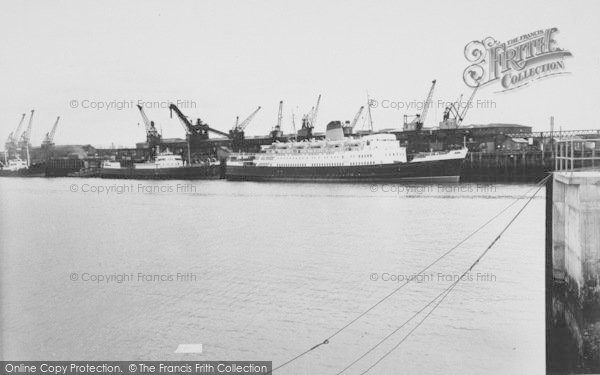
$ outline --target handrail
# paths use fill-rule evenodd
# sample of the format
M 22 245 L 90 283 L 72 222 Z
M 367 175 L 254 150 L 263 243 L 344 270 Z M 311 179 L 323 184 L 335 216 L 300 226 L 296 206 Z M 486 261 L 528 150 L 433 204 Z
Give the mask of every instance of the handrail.
M 555 171 L 572 171 L 576 169 L 600 167 L 600 139 L 580 139 L 570 138 L 568 139 L 559 139 L 555 144 Z

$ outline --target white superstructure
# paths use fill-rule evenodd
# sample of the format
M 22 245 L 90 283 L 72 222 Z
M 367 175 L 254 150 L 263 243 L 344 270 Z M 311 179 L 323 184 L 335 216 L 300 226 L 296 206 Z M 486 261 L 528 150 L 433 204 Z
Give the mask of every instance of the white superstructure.
M 406 149 L 400 146 L 394 135 L 388 134 L 374 134 L 357 139 L 329 140 L 316 140 L 297 142 L 275 143 L 269 146 L 263 147 L 263 152 L 255 154 L 254 164 L 258 166 L 283 167 L 320 167 L 386 164 L 406 162 Z
M 161 152 L 156 156 L 154 161 L 149 162 L 145 163 L 135 163 L 134 166 L 135 169 L 151 169 L 174 168 L 180 168 L 185 166 L 184 162 L 181 155 L 175 154 L 167 150 L 165 152 Z M 122 169 L 120 162 L 110 161 L 103 161 L 102 168 L 107 169 Z
M 254 166 L 279 167 L 314 167 L 382 165 L 407 162 L 406 148 L 401 146 L 394 134 L 373 134 L 358 138 L 346 138 L 339 140 L 316 140 L 297 142 L 293 141 L 282 143 L 276 142 L 268 146 L 263 146 L 262 152 L 254 154 L 232 154 L 228 161 L 228 165 L 242 165 L 251 160 Z M 444 152 L 421 154 L 415 156 L 410 162 L 419 162 L 465 158 L 467 150 L 461 149 Z
M 17 157 L 13 159 L 9 159 L 6 163 L 6 165 L 2 167 L 3 170 L 10 171 L 15 171 L 24 170 L 28 168 L 28 166 L 27 162 L 23 160 L 18 157 Z
M 134 164 L 136 169 L 150 169 L 173 168 L 179 168 L 184 167 L 184 162 L 181 155 L 175 154 L 167 150 L 158 154 L 155 158 L 154 162 L 144 163 L 140 163 Z
M 120 169 L 121 167 L 120 163 L 118 162 L 114 162 L 106 160 L 102 164 L 102 168 L 109 169 Z

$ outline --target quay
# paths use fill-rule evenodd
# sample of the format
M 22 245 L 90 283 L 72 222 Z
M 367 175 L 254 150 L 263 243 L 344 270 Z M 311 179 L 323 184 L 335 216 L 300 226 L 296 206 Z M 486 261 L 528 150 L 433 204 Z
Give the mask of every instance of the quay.
M 394 134 L 399 141 L 412 153 L 442 150 L 466 144 L 469 152 L 463 166 L 461 182 L 485 182 L 489 183 L 508 182 L 536 182 L 555 169 L 555 145 L 560 136 L 568 136 L 574 139 L 584 139 L 600 136 L 600 130 L 578 130 L 559 132 L 532 132 L 531 127 L 513 124 L 490 124 L 486 125 L 470 125 L 455 129 L 425 129 L 418 131 L 383 130 L 382 132 Z M 148 143 L 137 143 L 136 148 L 110 149 L 96 149 L 80 162 L 88 170 L 100 165 L 102 159 L 120 160 L 123 165 L 148 158 Z M 230 139 L 216 138 L 192 141 L 192 154 L 197 150 L 211 150 L 210 155 L 224 161 L 225 155 L 220 151 L 232 148 Z M 261 146 L 269 145 L 275 141 L 284 141 L 295 137 L 290 133 L 276 139 L 269 136 L 245 137 L 239 146 L 245 151 L 256 152 Z M 163 143 L 171 150 L 187 159 L 188 146 L 185 139 L 162 139 Z M 56 175 L 78 172 L 80 164 L 72 163 L 72 169 L 60 169 Z M 64 161 L 60 162 L 50 161 L 49 172 L 55 171 L 54 165 L 65 165 Z M 314 138 L 323 138 L 323 134 L 315 133 Z M 357 132 L 359 136 L 369 134 L 365 132 Z
M 8 138 L 4 152 L 0 154 L 0 162 L 17 157 L 29 160 L 39 175 L 50 177 L 95 177 L 104 161 L 119 162 L 123 167 L 151 160 L 157 148 L 169 150 L 191 164 L 220 160 L 223 165 L 230 151 L 256 152 L 262 147 L 270 145 L 274 142 L 284 142 L 291 139 L 323 138 L 325 133 L 313 132 L 313 121 L 303 120 L 303 127 L 294 134 L 283 134 L 280 121 L 270 134 L 262 136 L 245 136 L 244 129 L 258 110 L 252 114 L 228 133 L 213 128 L 199 119 L 192 123 L 176 106 L 171 106 L 186 130 L 186 138 L 162 138 L 155 126 L 140 108 L 147 130 L 146 141 L 137 143 L 133 148 L 97 148 L 90 145 L 55 145 L 53 140 L 58 120 L 40 147 L 31 147 L 29 140 L 32 113 L 24 140 L 19 143 L 14 136 Z M 406 149 L 409 157 L 424 152 L 435 152 L 467 146 L 469 152 L 462 166 L 461 181 L 494 183 L 501 182 L 536 182 L 555 169 L 555 146 L 558 140 L 568 136 L 574 139 L 600 138 L 600 130 L 581 130 L 534 132 L 530 126 L 516 124 L 492 123 L 433 128 L 390 128 L 377 131 L 354 131 L 352 125 L 344 127 L 344 134 L 358 136 L 379 133 L 393 134 Z M 26 118 L 24 114 L 19 125 L 19 129 Z M 209 133 L 217 134 L 215 138 L 209 137 Z M 555 127 L 551 118 L 551 130 Z M 282 108 L 280 102 L 280 116 Z
M 546 336 L 547 374 L 584 373 L 600 373 L 600 151 L 600 139 L 578 140 L 571 139 L 558 141 L 556 147 L 555 169 L 546 186 Z
M 526 151 L 500 151 L 492 153 L 478 152 L 469 152 L 463 166 L 461 177 L 461 181 L 466 182 L 533 182 L 540 181 L 549 172 L 553 170 L 554 164 L 554 154 L 547 152 L 532 150 Z

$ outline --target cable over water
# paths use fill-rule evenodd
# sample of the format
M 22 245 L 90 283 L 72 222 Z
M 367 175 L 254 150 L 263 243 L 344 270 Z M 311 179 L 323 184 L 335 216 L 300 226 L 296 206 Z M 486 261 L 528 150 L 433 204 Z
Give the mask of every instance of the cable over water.
M 361 375 L 365 374 L 378 364 L 395 350 L 426 320 L 437 308 L 456 286 L 481 260 L 497 242 L 533 199 L 544 185 L 542 184 L 551 176 L 548 176 L 540 182 L 540 186 L 505 226 L 499 234 L 494 239 L 490 244 L 479 256 L 462 274 L 458 279 L 451 284 L 426 305 L 414 314 L 407 320 L 363 354 L 339 372 L 336 375 L 340 375 L 370 353 L 406 325 L 437 300 L 438 301 L 427 313 L 402 339 L 402 340 L 364 371 Z
M 500 216 L 519 201 L 527 197 L 532 190 L 535 190 L 534 194 L 528 199 L 525 205 L 521 208 L 517 214 L 501 232 L 482 255 L 484 255 L 514 221 L 544 185 L 547 180 L 551 176 L 550 174 L 513 201 L 451 248 L 445 252 L 418 272 L 414 278 L 409 278 L 401 285 L 380 299 L 354 318 L 340 328 L 331 335 L 315 345 L 274 368 L 266 374 L 271 374 L 297 360 L 323 345 L 329 344 L 332 339 L 369 313 L 395 294 L 419 276 L 424 273 L 467 241 L 472 237 L 483 229 Z M 425 308 L 433 303 L 433 302 L 441 296 L 439 294 L 435 299 L 425 306 Z M 353 362 L 339 373 L 340 374 L 356 362 Z M 471 267 L 479 262 L 480 257 Z M 423 311 L 425 309 L 421 309 L 417 314 Z M 367 355 L 373 348 L 368 352 L 363 355 Z M 409 320 L 414 319 L 413 315 Z M 404 326 L 408 321 L 403 324 Z

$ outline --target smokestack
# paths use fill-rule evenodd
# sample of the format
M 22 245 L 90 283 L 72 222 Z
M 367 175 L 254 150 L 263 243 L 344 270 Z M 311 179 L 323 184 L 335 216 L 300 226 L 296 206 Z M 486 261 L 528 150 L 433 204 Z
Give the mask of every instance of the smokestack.
M 550 119 L 550 128 L 551 136 L 553 136 L 554 130 L 554 116 L 551 116 Z

